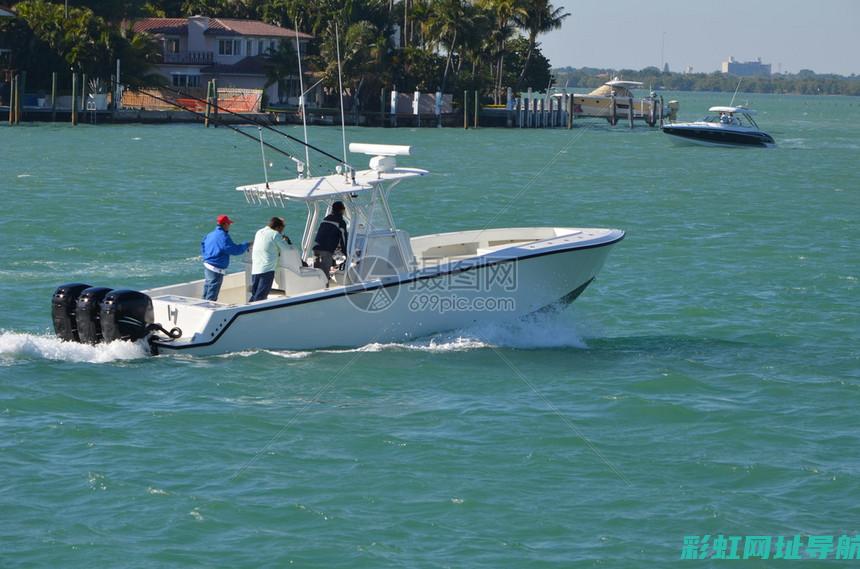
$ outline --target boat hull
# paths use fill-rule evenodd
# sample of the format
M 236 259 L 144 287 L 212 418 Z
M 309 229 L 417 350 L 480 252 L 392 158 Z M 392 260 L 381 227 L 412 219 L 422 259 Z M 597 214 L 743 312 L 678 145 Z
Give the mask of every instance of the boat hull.
M 537 247 L 507 249 L 498 254 L 471 258 L 412 274 L 408 278 L 398 277 L 288 299 L 220 309 L 211 316 L 218 324 L 188 341 L 154 341 L 153 348 L 159 353 L 184 353 L 210 355 L 254 349 L 301 350 L 330 347 L 355 347 L 377 342 L 400 342 L 484 323 L 509 321 L 554 305 L 572 302 L 594 279 L 602 267 L 612 246 L 624 237 L 623 231 L 611 231 L 604 238 L 588 244 L 560 247 L 549 244 Z
M 766 133 L 758 131 L 743 131 L 727 128 L 685 125 L 678 124 L 676 125 L 665 125 L 662 130 L 666 134 L 670 136 L 674 142 L 711 146 L 728 147 L 775 147 L 774 139 Z

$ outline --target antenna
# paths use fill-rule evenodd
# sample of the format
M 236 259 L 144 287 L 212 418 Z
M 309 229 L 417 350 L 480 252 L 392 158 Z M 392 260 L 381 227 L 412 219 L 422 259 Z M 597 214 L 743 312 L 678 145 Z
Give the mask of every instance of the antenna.
M 341 63 L 339 44 L 339 34 L 337 21 L 335 21 L 336 46 L 338 70 L 339 92 L 340 105 L 342 124 L 342 136 L 343 148 L 344 164 L 347 164 L 347 152 L 345 130 L 345 119 L 343 93 Z
M 266 160 L 265 155 L 265 146 L 263 141 L 263 137 L 262 128 L 258 126 L 259 137 L 261 146 L 261 150 L 262 156 L 265 185 L 266 189 L 269 189 L 269 184 L 268 177 Z
M 732 98 L 729 106 L 733 106 L 735 98 L 737 94 L 742 81 L 743 77 L 741 77 L 738 82 L 736 89 Z
M 302 111 L 303 128 L 305 145 L 305 152 L 306 156 L 305 165 L 305 175 L 310 177 L 311 173 L 310 171 L 309 150 L 307 144 L 308 139 L 307 132 L 306 114 L 305 97 L 303 83 L 303 78 L 301 62 L 301 54 L 298 30 L 295 30 L 299 76 L 300 88 L 301 95 L 299 99 L 299 103 Z

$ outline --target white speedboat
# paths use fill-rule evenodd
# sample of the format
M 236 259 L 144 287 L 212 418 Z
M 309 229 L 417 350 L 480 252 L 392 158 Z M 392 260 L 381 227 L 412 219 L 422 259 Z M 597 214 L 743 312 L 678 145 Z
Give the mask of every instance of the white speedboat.
M 291 350 L 330 347 L 353 347 L 375 342 L 402 341 L 485 322 L 507 320 L 574 301 L 595 278 L 613 246 L 624 238 L 624 231 L 613 229 L 547 227 L 487 228 L 412 237 L 396 226 L 388 202 L 389 192 L 402 181 L 426 175 L 426 170 L 396 166 L 396 155 L 409 155 L 409 147 L 351 144 L 349 150 L 373 156 L 369 169 L 237 187 L 251 205 L 285 208 L 297 203 L 308 210 L 302 242 L 280 257 L 272 292 L 266 300 L 249 303 L 250 263 L 246 261 L 244 269 L 226 275 L 217 302 L 203 300 L 203 279 L 141 291 L 116 291 L 75 283 L 58 287 L 53 300 L 53 316 L 56 333 L 64 339 L 88 342 L 147 339 L 154 353 L 215 354 L 253 349 Z M 334 201 L 344 201 L 349 228 L 347 248 L 330 282 L 320 269 L 312 268 L 313 242 L 318 224 Z
M 725 106 L 712 106 L 708 111 L 713 114 L 699 121 L 672 123 L 665 124 L 662 128 L 664 133 L 671 136 L 674 141 L 712 146 L 735 147 L 775 147 L 774 139 L 768 134 L 760 130 L 752 115 L 757 114 L 754 110 L 743 107 Z

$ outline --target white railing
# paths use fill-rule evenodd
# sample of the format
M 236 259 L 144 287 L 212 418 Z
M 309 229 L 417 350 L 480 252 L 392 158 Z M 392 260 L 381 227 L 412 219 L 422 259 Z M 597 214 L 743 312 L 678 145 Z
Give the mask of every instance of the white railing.
M 210 51 L 186 51 L 177 53 L 165 52 L 163 59 L 164 63 L 190 64 L 211 65 L 214 61 L 214 53 Z

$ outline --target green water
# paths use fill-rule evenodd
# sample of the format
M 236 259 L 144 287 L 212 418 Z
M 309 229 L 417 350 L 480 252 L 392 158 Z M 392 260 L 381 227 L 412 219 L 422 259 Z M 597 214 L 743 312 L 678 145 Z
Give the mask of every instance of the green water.
M 275 210 L 250 208 L 234 186 L 262 179 L 259 148 L 227 130 L 190 126 L 0 125 L 0 430 L 0 567 L 613 567 L 720 566 L 718 561 L 679 561 L 684 535 L 852 535 L 858 532 L 860 365 L 860 231 L 860 99 L 749 95 L 749 104 L 762 110 L 759 123 L 779 144 L 771 150 L 676 147 L 659 130 L 577 126 L 568 130 L 348 129 L 350 141 L 412 144 L 416 152 L 400 163 L 430 169 L 434 175 L 396 189 L 391 200 L 398 223 L 412 234 L 493 226 L 597 226 L 627 230 L 598 279 L 567 312 L 537 321 L 459 331 L 409 343 L 337 351 L 251 352 L 209 358 L 147 357 L 134 345 L 93 347 L 58 343 L 50 335 L 49 298 L 56 284 L 77 279 L 99 285 L 138 288 L 200 278 L 199 241 L 219 212 L 236 218 L 232 233 L 246 240 Z M 701 116 L 709 105 L 726 103 L 724 94 L 678 94 L 684 119 Z M 311 129 L 312 142 L 338 152 L 338 129 Z M 304 210 L 287 209 L 288 233 L 300 234 Z M 783 567 L 790 561 L 735 562 L 738 566 Z M 288 174 L 278 159 L 272 176 Z M 831 560 L 825 568 L 858 564 Z

